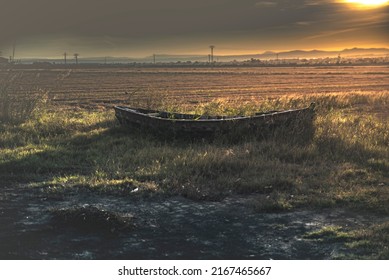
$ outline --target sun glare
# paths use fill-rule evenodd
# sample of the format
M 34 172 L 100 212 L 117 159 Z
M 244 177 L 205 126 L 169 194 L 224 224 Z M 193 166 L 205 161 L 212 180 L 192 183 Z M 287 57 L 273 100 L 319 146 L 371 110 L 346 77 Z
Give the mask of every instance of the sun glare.
M 369 8 L 382 6 L 387 5 L 389 4 L 389 0 L 344 0 L 345 3 L 349 3 L 359 5 L 357 6 Z

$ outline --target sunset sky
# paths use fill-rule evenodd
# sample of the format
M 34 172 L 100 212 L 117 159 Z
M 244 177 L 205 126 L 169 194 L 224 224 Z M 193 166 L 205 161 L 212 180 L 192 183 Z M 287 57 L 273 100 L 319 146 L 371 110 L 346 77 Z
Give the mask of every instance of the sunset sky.
M 389 47 L 389 1 L 375 0 L 367 1 L 337 0 L 188 0 L 0 0 L 0 50 L 5 57 L 11 55 L 13 43 L 16 47 L 15 58 L 32 57 L 61 57 L 65 51 L 71 54 L 78 52 L 82 57 L 101 56 L 115 56 L 140 57 L 154 54 L 207 54 L 211 44 L 216 46 L 214 54 L 229 54 L 260 53 L 266 51 L 282 51 L 300 49 L 338 50 L 355 47 Z

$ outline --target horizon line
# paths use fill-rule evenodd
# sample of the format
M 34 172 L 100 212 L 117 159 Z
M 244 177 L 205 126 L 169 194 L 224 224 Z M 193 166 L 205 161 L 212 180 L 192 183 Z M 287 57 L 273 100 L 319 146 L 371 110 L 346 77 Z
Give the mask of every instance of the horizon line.
M 275 55 L 284 53 L 299 52 L 307 52 L 305 53 L 314 52 L 326 52 L 330 53 L 339 52 L 343 52 L 349 50 L 376 50 L 380 49 L 389 51 L 389 46 L 386 47 L 357 47 L 338 49 L 334 50 L 334 49 L 329 50 L 323 49 L 297 49 L 277 51 L 271 50 L 267 50 L 262 52 L 254 53 L 237 53 L 214 55 L 216 57 L 244 56 L 273 54 Z M 153 56 L 167 56 L 186 57 L 190 56 L 197 57 L 208 57 L 209 54 L 180 54 L 158 53 L 151 53 L 150 55 L 133 57 L 129 56 L 121 56 L 105 55 L 87 56 L 82 59 L 102 59 L 106 58 L 125 59 L 134 59 L 136 60 L 149 58 L 153 58 Z M 16 58 L 18 59 L 63 59 L 63 52 L 62 55 L 54 56 L 49 56 L 45 57 L 41 56 L 24 56 Z M 73 59 L 73 54 L 69 54 L 69 59 Z M 82 57 L 82 55 L 79 56 Z

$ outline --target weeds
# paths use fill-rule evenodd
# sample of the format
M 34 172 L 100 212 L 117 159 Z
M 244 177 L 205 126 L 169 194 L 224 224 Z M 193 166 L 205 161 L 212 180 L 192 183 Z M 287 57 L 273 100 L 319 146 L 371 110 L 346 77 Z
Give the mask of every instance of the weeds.
M 10 75 L 4 78 L 0 82 L 0 123 L 19 123 L 23 122 L 27 120 L 38 110 L 47 102 L 48 94 L 44 91 L 40 89 L 36 89 L 31 91 L 25 91 L 18 89 L 14 88 L 13 85 L 17 79 L 22 79 L 21 74 L 8 74 Z

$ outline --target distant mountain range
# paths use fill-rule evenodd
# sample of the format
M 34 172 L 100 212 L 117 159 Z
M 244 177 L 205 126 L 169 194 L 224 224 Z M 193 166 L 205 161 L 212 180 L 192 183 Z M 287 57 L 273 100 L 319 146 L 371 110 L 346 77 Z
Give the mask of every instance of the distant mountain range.
M 278 53 L 279 57 L 280 58 L 319 58 L 332 57 L 340 55 L 344 57 L 361 57 L 376 56 L 389 55 L 389 48 L 353 48 L 351 49 L 346 49 L 339 51 L 332 51 L 312 50 L 308 51 L 298 50 L 283 52 Z M 278 54 L 274 52 L 266 52 L 260 55 L 261 57 L 265 57 L 272 56 L 273 58 Z
M 220 62 L 243 61 L 253 59 L 267 60 L 272 59 L 307 59 L 333 57 L 337 57 L 339 55 L 342 57 L 370 57 L 385 56 L 389 55 L 389 48 L 353 48 L 351 49 L 346 49 L 339 51 L 334 51 L 312 50 L 307 51 L 303 50 L 297 50 L 281 52 L 267 51 L 263 53 L 256 54 L 234 55 L 224 55 L 218 56 L 216 52 L 213 60 Z M 150 63 L 154 62 L 154 56 L 149 56 L 141 58 L 119 57 L 83 57 L 80 53 L 79 62 L 82 63 Z M 180 55 L 156 54 L 155 59 L 156 63 L 183 62 L 191 61 L 192 62 L 208 62 L 208 55 Z M 26 59 L 22 59 L 22 63 L 30 63 L 39 61 L 40 62 L 63 63 L 63 59 Z M 68 59 L 69 64 L 73 63 L 72 59 Z

